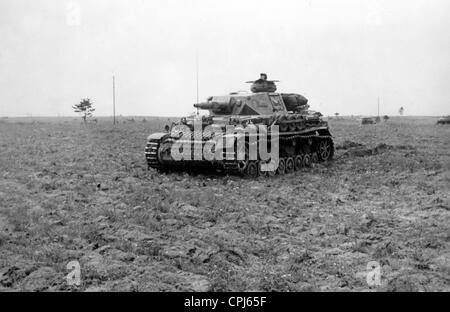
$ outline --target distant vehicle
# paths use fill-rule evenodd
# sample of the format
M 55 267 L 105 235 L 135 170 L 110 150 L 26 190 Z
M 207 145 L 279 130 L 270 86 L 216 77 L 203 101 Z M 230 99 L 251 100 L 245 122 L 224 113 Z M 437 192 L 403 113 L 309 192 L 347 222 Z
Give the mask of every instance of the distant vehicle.
M 439 119 L 438 118 L 437 124 L 450 124 L 450 115 L 442 117 Z
M 371 124 L 376 124 L 377 122 L 377 121 L 376 117 L 364 117 L 363 119 L 362 117 L 361 123 L 362 125 Z

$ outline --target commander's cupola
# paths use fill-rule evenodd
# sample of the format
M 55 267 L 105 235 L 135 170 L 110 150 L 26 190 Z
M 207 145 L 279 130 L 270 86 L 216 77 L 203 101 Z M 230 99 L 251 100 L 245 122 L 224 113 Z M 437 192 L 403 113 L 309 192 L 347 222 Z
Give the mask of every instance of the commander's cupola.
M 259 79 L 254 81 L 247 81 L 247 83 L 251 83 L 251 87 L 250 89 L 253 93 L 266 92 L 275 92 L 277 89 L 275 82 L 278 82 L 278 80 L 267 80 L 267 74 L 263 73 L 261 73 Z

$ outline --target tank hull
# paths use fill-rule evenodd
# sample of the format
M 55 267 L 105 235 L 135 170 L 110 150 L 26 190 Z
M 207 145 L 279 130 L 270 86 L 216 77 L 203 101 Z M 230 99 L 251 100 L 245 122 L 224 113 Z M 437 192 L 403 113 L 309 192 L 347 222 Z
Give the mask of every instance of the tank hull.
M 327 126 L 319 126 L 297 131 L 286 131 L 278 133 L 279 157 L 279 167 L 272 171 L 261 171 L 261 165 L 268 162 L 259 157 L 255 160 L 239 160 L 235 151 L 232 155 L 226 155 L 226 149 L 223 149 L 223 155 L 222 159 L 207 160 L 208 159 L 187 159 L 177 160 L 171 155 L 172 149 L 177 141 L 171 138 L 169 134 L 158 135 L 149 137 L 145 151 L 148 168 L 155 169 L 162 171 L 180 170 L 185 171 L 212 170 L 222 172 L 226 174 L 241 175 L 253 178 L 260 176 L 265 176 L 280 175 L 293 172 L 305 167 L 310 167 L 312 163 L 332 160 L 334 153 L 334 146 L 331 134 Z M 192 148 L 191 155 L 195 155 L 196 143 L 198 148 L 204 149 L 206 142 L 200 142 L 192 140 L 190 145 Z M 246 140 L 250 141 L 247 135 Z M 256 143 L 260 144 L 257 138 Z

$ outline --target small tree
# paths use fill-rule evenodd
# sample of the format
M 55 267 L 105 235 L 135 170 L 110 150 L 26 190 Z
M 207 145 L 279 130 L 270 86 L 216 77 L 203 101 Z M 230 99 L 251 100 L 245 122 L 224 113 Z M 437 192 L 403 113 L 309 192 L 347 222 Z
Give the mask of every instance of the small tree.
M 338 119 L 339 113 L 337 112 L 335 113 L 336 119 Z
M 388 115 L 384 115 L 383 118 L 385 122 L 387 122 L 389 118 L 389 116 Z
M 79 104 L 74 105 L 73 108 L 76 113 L 80 113 L 84 122 L 85 124 L 86 122 L 88 117 L 92 117 L 93 114 L 92 114 L 95 110 L 93 107 L 93 102 L 88 98 L 84 98 L 86 99 L 82 99 Z
M 399 112 L 400 116 L 403 116 L 404 112 L 404 108 L 402 107 L 400 107 Z

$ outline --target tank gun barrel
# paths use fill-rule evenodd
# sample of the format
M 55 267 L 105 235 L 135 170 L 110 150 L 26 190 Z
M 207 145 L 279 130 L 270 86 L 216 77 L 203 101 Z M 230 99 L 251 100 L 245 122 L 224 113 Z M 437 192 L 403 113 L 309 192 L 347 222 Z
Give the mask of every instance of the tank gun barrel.
M 220 102 L 201 102 L 203 103 L 194 104 L 194 107 L 201 109 L 210 110 L 221 110 L 228 109 L 232 106 L 228 103 Z

